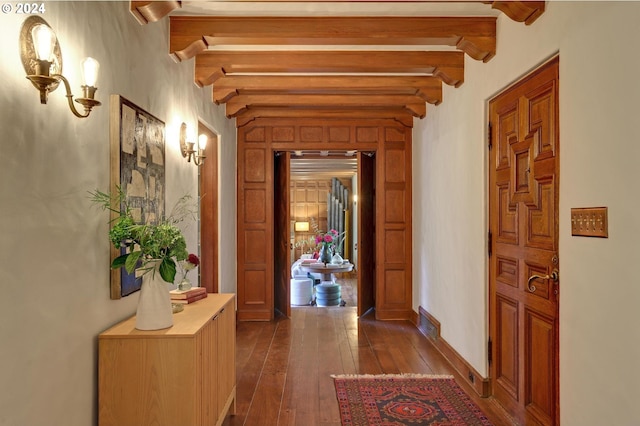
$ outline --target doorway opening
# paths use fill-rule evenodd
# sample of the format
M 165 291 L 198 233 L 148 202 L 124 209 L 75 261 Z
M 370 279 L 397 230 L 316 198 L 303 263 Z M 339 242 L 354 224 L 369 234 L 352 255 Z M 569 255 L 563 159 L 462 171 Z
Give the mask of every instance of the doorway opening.
M 358 316 L 371 310 L 375 304 L 375 216 L 374 201 L 375 171 L 374 154 L 334 150 L 330 151 L 293 151 L 276 155 L 275 180 L 275 213 L 283 215 L 282 203 L 288 206 L 286 220 L 277 220 L 281 225 L 276 227 L 276 234 L 288 238 L 288 244 L 276 258 L 282 265 L 276 265 L 275 299 L 287 303 L 276 303 L 276 309 L 289 317 L 291 307 L 338 306 L 358 307 Z M 320 255 L 316 237 L 325 235 L 335 229 L 333 245 L 336 252 L 342 259 L 334 258 L 330 269 L 336 269 L 334 274 L 312 268 Z M 361 194 L 363 192 L 367 210 L 362 221 Z M 367 246 L 362 262 L 362 242 L 363 236 Z M 366 180 L 359 178 L 364 167 Z M 287 180 L 282 179 L 286 169 Z M 283 245 L 276 244 L 277 251 Z M 363 278 L 367 280 L 363 287 Z M 367 235 L 363 235 L 363 227 Z
M 357 157 L 355 151 L 296 151 L 291 154 L 290 165 L 290 221 L 292 278 L 290 302 L 292 306 L 318 305 L 323 306 L 357 306 L 357 217 L 354 213 L 354 202 L 357 198 Z M 331 268 L 336 270 L 330 274 L 322 274 L 320 269 L 310 267 L 320 256 L 320 249 L 324 246 L 329 250 L 323 250 L 331 261 Z M 324 237 L 331 239 L 331 243 L 317 243 Z

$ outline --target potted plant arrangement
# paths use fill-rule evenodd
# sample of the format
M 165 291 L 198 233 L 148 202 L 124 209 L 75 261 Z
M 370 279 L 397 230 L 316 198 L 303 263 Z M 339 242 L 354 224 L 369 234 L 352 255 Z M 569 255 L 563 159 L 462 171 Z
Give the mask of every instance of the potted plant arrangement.
M 319 261 L 325 264 L 332 263 L 342 263 L 342 259 L 337 250 L 336 251 L 336 246 L 340 246 L 344 240 L 343 234 L 338 233 L 334 228 L 325 233 L 318 234 L 315 240 L 316 244 L 320 246 L 319 255 Z
M 136 318 L 136 328 L 143 330 L 153 330 L 171 327 L 173 323 L 171 301 L 166 283 L 174 284 L 177 262 L 184 262 L 189 257 L 184 236 L 177 224 L 194 215 L 195 211 L 190 204 L 191 197 L 187 195 L 179 199 L 169 216 L 158 220 L 156 224 L 140 224 L 135 221 L 125 193 L 121 188 L 117 186 L 117 192 L 113 194 L 97 190 L 90 193 L 92 201 L 103 209 L 116 213 L 117 217 L 111 221 L 111 227 L 109 231 L 109 239 L 116 249 L 125 248 L 126 253 L 114 258 L 110 267 L 115 269 L 124 267 L 128 273 L 141 273 L 143 278 Z

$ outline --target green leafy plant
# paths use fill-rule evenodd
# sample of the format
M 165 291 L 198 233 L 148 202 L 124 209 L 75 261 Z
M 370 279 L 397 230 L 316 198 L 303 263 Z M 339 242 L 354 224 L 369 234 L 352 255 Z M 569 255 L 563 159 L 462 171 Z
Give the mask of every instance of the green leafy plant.
M 117 192 L 113 194 L 99 191 L 90 192 L 91 200 L 103 209 L 116 213 L 117 217 L 110 222 L 109 239 L 116 249 L 127 248 L 126 253 L 117 257 L 112 261 L 111 268 L 115 269 L 124 267 L 129 274 L 138 268 L 144 273 L 155 271 L 154 265 L 156 261 L 161 261 L 158 270 L 163 280 L 169 283 L 173 283 L 176 275 L 176 262 L 183 261 L 189 257 L 184 236 L 177 225 L 190 216 L 195 217 L 195 207 L 191 204 L 191 195 L 186 195 L 179 199 L 168 217 L 162 218 L 155 224 L 137 224 L 134 219 L 126 195 L 121 187 L 117 187 Z

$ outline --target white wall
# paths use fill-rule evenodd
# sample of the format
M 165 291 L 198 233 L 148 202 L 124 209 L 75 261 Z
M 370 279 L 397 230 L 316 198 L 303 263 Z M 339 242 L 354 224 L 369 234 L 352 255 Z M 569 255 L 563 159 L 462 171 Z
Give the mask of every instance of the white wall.
M 640 156 L 637 130 L 640 64 L 637 46 L 640 41 L 640 2 L 547 2 L 547 10 L 531 27 L 500 17 L 498 23 L 497 55 L 487 64 L 467 59 L 465 63 L 465 83 L 458 89 L 446 87 L 442 105 L 429 108 L 426 119 L 414 122 L 414 309 L 421 305 L 442 323 L 442 336 L 481 373 L 486 375 L 487 308 L 487 261 L 486 254 L 487 210 L 486 104 L 489 99 L 513 81 L 558 51 L 560 56 L 560 358 L 560 408 L 562 425 L 640 425 L 640 406 L 637 402 L 637 385 L 640 375 L 634 364 L 640 359 L 640 332 L 637 326 L 640 288 L 636 267 L 640 258 L 640 234 L 637 160 Z M 597 239 L 570 236 L 570 207 L 608 206 L 609 210 L 609 239 Z
M 129 2 L 46 2 L 43 16 L 57 33 L 63 53 L 64 72 L 77 95 L 80 86 L 79 61 L 90 54 L 102 63 L 97 96 L 103 103 L 86 119 L 75 118 L 68 109 L 62 87 L 51 94 L 47 105 L 40 105 L 38 93 L 25 78 L 19 55 L 18 37 L 25 15 L 3 14 L 0 18 L 0 75 L 3 79 L 0 88 L 0 273 L 3 295 L 0 299 L 0 419 L 1 426 L 50 425 L 86 426 L 97 423 L 97 337 L 100 332 L 136 312 L 137 294 L 115 301 L 109 299 L 109 269 L 108 214 L 94 207 L 88 199 L 88 191 L 109 188 L 109 94 L 120 94 L 166 122 L 167 128 L 166 170 L 167 186 L 167 210 L 184 193 L 197 190 L 197 169 L 182 158 L 177 145 L 177 128 L 182 120 L 194 129 L 200 116 L 221 135 L 222 189 L 221 228 L 227 252 L 220 265 L 224 291 L 235 291 L 235 123 L 224 118 L 224 109 L 211 103 L 211 89 L 199 89 L 193 83 L 193 61 L 176 64 L 168 56 L 168 21 L 142 26 L 128 13 Z M 197 228 L 192 226 L 185 230 L 189 249 L 197 250 Z

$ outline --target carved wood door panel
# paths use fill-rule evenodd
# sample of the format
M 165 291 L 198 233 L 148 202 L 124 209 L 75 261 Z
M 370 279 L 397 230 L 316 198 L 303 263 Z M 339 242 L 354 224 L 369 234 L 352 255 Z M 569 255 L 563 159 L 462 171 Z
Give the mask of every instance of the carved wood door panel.
M 375 224 L 376 220 L 375 207 L 375 157 L 362 153 L 358 153 L 358 192 L 359 196 L 357 205 L 358 223 L 358 262 L 357 269 L 358 273 L 357 312 L 358 316 L 362 316 L 375 306 L 376 276 L 375 268 L 376 250 L 376 233 Z
M 493 394 L 521 424 L 559 425 L 559 393 L 558 372 L 559 368 L 558 327 L 559 298 L 558 221 L 559 134 L 558 123 L 558 57 L 490 102 L 490 134 L 492 143 L 489 172 L 490 248 L 490 370 Z
M 290 200 L 289 196 L 290 178 L 289 173 L 290 155 L 289 151 L 275 154 L 274 161 L 274 183 L 276 186 L 273 191 L 274 195 L 274 233 L 275 237 L 274 246 L 274 293 L 275 310 L 289 318 L 291 314 L 289 284 L 290 270 L 291 266 L 290 259 Z

